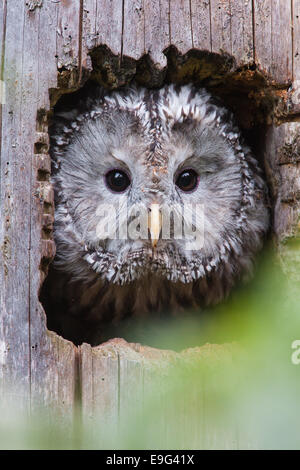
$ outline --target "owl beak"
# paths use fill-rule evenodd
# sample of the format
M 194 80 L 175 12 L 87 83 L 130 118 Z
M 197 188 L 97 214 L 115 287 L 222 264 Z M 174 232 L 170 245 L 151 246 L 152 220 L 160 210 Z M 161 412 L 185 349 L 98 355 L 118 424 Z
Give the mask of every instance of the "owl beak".
M 162 224 L 162 218 L 159 204 L 154 203 L 150 206 L 149 210 L 148 219 L 148 226 L 150 234 L 152 245 L 154 249 L 157 245 L 158 240 L 160 235 Z

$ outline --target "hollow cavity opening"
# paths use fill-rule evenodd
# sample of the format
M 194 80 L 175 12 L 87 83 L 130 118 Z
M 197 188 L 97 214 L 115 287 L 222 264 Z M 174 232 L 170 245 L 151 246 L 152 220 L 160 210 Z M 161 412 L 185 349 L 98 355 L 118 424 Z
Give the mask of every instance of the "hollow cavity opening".
M 236 68 L 234 58 L 229 56 L 209 53 L 205 51 L 191 50 L 185 55 L 180 55 L 174 46 L 165 51 L 167 58 L 167 68 L 157 69 L 147 54 L 137 61 L 130 58 L 114 56 L 104 45 L 91 51 L 92 69 L 91 74 L 83 73 L 85 82 L 80 88 L 70 84 L 75 71 L 59 70 L 59 88 L 50 90 L 52 108 L 47 118 L 50 136 L 53 117 L 56 113 L 69 111 L 77 107 L 80 101 L 84 101 L 94 93 L 101 86 L 108 90 L 120 89 L 132 83 L 147 88 L 159 88 L 166 84 L 184 85 L 190 83 L 200 88 L 205 88 L 223 104 L 234 113 L 238 125 L 247 143 L 263 169 L 264 167 L 265 140 L 267 128 L 276 118 L 275 110 L 278 103 L 280 94 L 275 86 L 268 81 L 255 67 Z M 78 315 L 76 292 L 80 287 L 77 282 L 66 285 L 64 277 L 60 277 L 53 267 L 51 256 L 41 261 L 41 269 L 46 273 L 46 278 L 41 288 L 40 299 L 46 313 L 48 328 L 76 344 L 86 342 L 95 345 L 116 336 L 123 336 L 127 341 L 144 342 L 150 336 L 144 332 L 149 332 L 154 324 L 154 331 L 163 324 L 165 329 L 168 324 L 186 316 L 191 317 L 191 311 L 184 308 L 184 294 L 180 311 L 175 319 L 164 312 L 156 316 L 154 312 L 146 318 L 131 318 L 130 294 L 126 295 L 126 286 L 115 289 L 113 295 L 118 300 L 107 300 L 106 310 L 112 314 L 100 319 L 95 316 L 95 308 L 91 311 L 83 305 L 82 311 Z M 53 232 L 50 220 L 43 228 L 44 238 L 53 240 Z M 42 168 L 39 172 L 39 178 L 41 182 L 47 181 L 49 173 Z M 55 203 L 47 202 L 46 213 L 50 215 L 55 209 Z M 123 309 L 121 321 L 113 314 L 118 303 L 118 311 Z M 39 112 L 38 120 L 45 122 L 45 113 Z M 193 311 L 192 317 L 199 317 L 199 311 Z M 141 288 L 152 289 L 146 282 Z

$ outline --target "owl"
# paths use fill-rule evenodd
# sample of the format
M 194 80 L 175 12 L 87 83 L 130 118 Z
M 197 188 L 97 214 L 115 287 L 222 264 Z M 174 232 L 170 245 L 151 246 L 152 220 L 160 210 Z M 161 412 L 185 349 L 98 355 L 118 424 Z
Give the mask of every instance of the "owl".
M 56 114 L 51 134 L 52 180 L 55 192 L 55 219 L 54 234 L 57 252 L 44 291 L 48 293 L 49 327 L 78 343 L 83 340 L 95 344 L 100 331 L 105 331 L 106 325 L 117 324 L 124 318 L 167 311 L 177 313 L 186 308 L 196 308 L 217 303 L 226 297 L 236 281 L 249 277 L 252 271 L 255 253 L 260 249 L 269 224 L 265 185 L 258 164 L 242 137 L 231 113 L 221 105 L 204 89 L 198 89 L 191 85 L 181 86 L 167 85 L 160 89 L 151 90 L 134 86 L 111 92 L 100 89 L 76 108 Z

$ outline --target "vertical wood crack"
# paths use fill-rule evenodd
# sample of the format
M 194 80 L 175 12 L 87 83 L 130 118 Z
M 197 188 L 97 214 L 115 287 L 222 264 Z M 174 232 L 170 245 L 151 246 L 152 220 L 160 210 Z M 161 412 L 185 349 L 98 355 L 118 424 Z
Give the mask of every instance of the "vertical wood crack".
M 81 82 L 82 76 L 82 47 L 83 27 L 83 0 L 80 0 L 79 15 L 79 24 L 78 43 L 78 65 L 79 71 L 78 80 L 78 84 L 82 83 Z
M 123 51 L 124 33 L 124 24 L 125 20 L 124 16 L 125 12 L 125 0 L 122 0 L 122 21 L 121 38 L 121 44 L 120 59 L 120 63 L 122 63 L 123 59 Z
M 255 39 L 255 0 L 252 0 L 252 32 L 253 50 L 253 60 L 255 64 L 256 62 L 256 56 Z
M 80 448 L 82 443 L 83 433 L 83 411 L 82 388 L 82 355 L 80 347 L 76 347 L 75 350 L 74 376 L 74 398 L 73 421 L 73 440 L 76 447 Z
M 121 399 L 120 401 L 121 393 L 121 386 L 120 382 L 121 372 L 120 358 L 120 354 L 118 352 L 117 356 L 118 362 L 118 395 L 117 399 L 118 413 L 118 419 L 120 422 L 121 404 Z
M 171 0 L 169 0 L 168 7 L 168 14 L 169 30 L 169 43 L 172 44 L 171 26 Z
M 209 0 L 209 15 L 210 31 L 210 50 L 212 53 L 212 19 L 211 4 L 211 0 Z
M 291 46 L 292 52 L 291 50 L 292 60 L 291 66 L 292 70 L 292 83 L 294 80 L 294 5 L 293 0 L 291 0 Z
M 192 48 L 194 48 L 194 37 L 193 30 L 192 13 L 192 0 L 189 0 L 189 9 L 190 19 L 191 35 Z
M 231 4 L 231 0 L 229 0 L 229 8 L 230 24 L 230 43 L 231 51 L 231 55 L 234 55 L 233 52 L 232 34 L 232 13 Z
M 7 9 L 7 0 L 2 0 L 4 1 L 3 6 L 3 15 L 2 36 L 2 42 L 1 59 L 0 80 L 4 82 L 4 73 L 5 51 L 5 47 L 6 31 Z M 1 157 L 2 147 L 2 106 L 3 106 L 0 102 L 0 155 Z M 1 196 L 1 184 L 0 187 L 0 201 L 2 201 Z M 1 163 L 2 159 L 0 157 L 0 173 L 1 171 Z

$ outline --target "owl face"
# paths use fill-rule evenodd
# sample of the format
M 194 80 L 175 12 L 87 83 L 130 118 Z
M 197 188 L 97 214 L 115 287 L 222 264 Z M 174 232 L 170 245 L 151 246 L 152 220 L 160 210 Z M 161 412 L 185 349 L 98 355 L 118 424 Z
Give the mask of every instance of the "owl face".
M 204 90 L 186 86 L 177 89 L 172 85 L 155 91 L 133 88 L 111 93 L 86 102 L 84 111 L 76 110 L 58 115 L 51 148 L 54 165 L 53 181 L 56 192 L 56 208 L 55 237 L 57 245 L 56 264 L 73 275 L 77 279 L 90 279 L 96 277 L 115 283 L 126 284 L 150 274 L 175 282 L 194 283 L 213 273 L 234 277 L 250 270 L 254 253 L 260 246 L 268 225 L 268 215 L 265 203 L 265 187 L 255 160 L 243 142 L 229 112 L 213 103 L 211 96 Z

